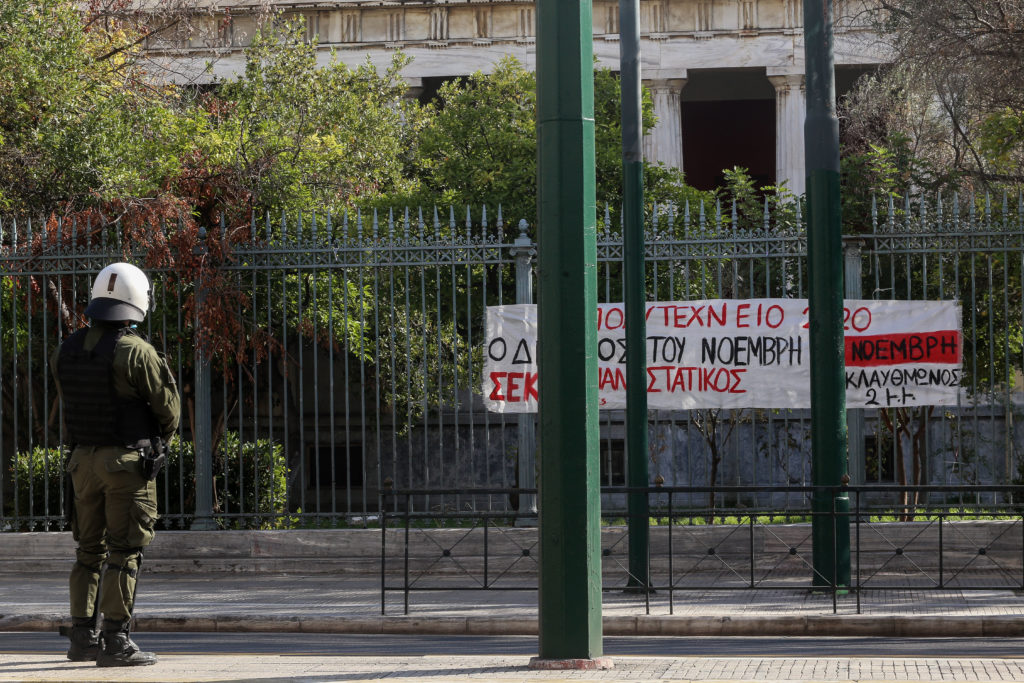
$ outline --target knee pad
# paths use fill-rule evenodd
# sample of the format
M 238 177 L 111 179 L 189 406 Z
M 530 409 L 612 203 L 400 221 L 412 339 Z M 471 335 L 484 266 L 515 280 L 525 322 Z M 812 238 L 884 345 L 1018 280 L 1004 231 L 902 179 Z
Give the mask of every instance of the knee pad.
M 142 555 L 142 548 L 138 548 L 123 551 L 121 550 L 111 550 L 107 557 L 105 565 L 106 571 L 117 571 L 128 574 L 132 578 L 136 578 L 138 570 L 141 565 Z
M 84 569 L 97 574 L 100 570 L 101 566 L 108 556 L 107 552 L 94 552 L 78 548 L 76 551 L 76 564 L 80 566 Z

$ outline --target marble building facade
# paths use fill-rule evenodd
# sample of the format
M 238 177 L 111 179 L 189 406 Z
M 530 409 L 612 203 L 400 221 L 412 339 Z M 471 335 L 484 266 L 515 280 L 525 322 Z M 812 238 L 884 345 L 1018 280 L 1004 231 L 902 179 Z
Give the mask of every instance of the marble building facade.
M 652 94 L 658 123 L 645 140 L 645 157 L 685 170 L 690 183 L 705 188 L 720 182 L 719 170 L 736 165 L 746 166 L 759 182 L 783 182 L 798 195 L 805 190 L 803 124 L 805 107 L 802 0 L 640 0 L 642 77 Z M 403 73 L 414 95 L 428 97 L 444 79 L 489 71 L 503 56 L 512 55 L 531 70 L 536 67 L 534 3 L 514 0 L 305 0 L 273 0 L 273 6 L 289 15 L 304 15 L 309 36 L 316 36 L 325 63 L 332 52 L 351 65 L 369 59 L 382 68 L 398 48 L 414 59 Z M 220 0 L 200 30 L 189 36 L 167 36 L 148 45 L 151 54 L 182 57 L 214 65 L 205 78 L 223 78 L 242 70 L 243 49 L 256 29 L 258 7 L 243 0 Z M 886 50 L 861 19 L 866 0 L 835 0 L 836 23 L 835 56 L 838 93 L 847 90 L 856 78 L 886 62 Z M 593 1 L 594 50 L 599 66 L 619 70 L 618 2 Z

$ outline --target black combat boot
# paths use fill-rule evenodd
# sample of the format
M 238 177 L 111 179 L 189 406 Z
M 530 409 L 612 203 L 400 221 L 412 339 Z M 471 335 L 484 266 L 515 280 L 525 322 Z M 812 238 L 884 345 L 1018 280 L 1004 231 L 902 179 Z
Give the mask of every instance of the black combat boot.
M 98 631 L 96 627 L 96 621 L 94 617 L 72 617 L 72 628 L 61 627 L 61 634 L 69 637 L 71 643 L 67 655 L 68 660 L 76 662 L 95 661 L 99 652 Z
M 140 651 L 138 647 L 131 639 L 129 633 L 129 619 L 122 622 L 111 622 L 104 619 L 103 630 L 100 636 L 100 650 L 96 661 L 99 667 L 116 667 L 152 665 L 158 661 L 154 653 Z

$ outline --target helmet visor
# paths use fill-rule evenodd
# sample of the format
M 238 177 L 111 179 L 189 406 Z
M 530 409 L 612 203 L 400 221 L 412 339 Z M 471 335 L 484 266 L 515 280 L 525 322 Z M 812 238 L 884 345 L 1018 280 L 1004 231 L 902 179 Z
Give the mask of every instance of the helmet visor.
M 144 320 L 146 313 L 134 305 L 112 298 L 98 297 L 91 300 L 85 311 L 85 315 L 93 319 L 114 322 L 127 320 L 140 322 Z

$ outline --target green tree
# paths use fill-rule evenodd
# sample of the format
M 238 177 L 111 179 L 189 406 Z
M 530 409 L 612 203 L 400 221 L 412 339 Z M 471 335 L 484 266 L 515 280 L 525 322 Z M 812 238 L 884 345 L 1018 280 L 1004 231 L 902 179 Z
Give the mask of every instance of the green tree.
M 1019 185 L 1024 179 L 1024 141 L 1018 125 L 1024 111 L 1024 36 L 1020 28 L 1024 19 L 1024 5 L 1004 0 L 880 0 L 865 11 L 874 28 L 891 47 L 894 66 L 869 79 L 870 87 L 860 88 L 852 101 L 850 121 L 874 125 L 866 139 L 881 146 L 893 132 L 906 136 L 914 159 L 939 172 L 936 181 L 955 181 L 959 187 L 992 189 L 1001 185 Z
M 407 87 L 398 74 L 411 60 L 397 52 L 388 68 L 381 75 L 369 61 L 353 69 L 332 57 L 328 65 L 318 65 L 316 43 L 305 40 L 305 26 L 301 23 L 266 23 L 256 33 L 246 51 L 245 72 L 223 83 L 209 101 L 209 130 L 201 146 L 204 163 L 198 166 L 197 175 L 230 202 L 240 199 L 253 210 L 336 210 L 386 193 L 407 192 L 411 188 L 404 172 L 410 154 L 414 152 L 420 118 L 416 101 L 404 97 Z
M 417 169 L 423 180 L 424 195 L 420 199 L 428 204 L 473 206 L 502 204 L 504 215 L 514 220 L 525 217 L 532 222 L 535 216 L 536 174 L 536 82 L 534 74 L 524 69 L 516 59 L 510 57 L 502 60 L 491 74 L 476 73 L 471 78 L 448 81 L 439 89 L 436 101 L 426 106 L 430 118 L 421 133 Z
M 116 198 L 150 197 L 159 192 L 162 179 L 175 173 L 187 132 L 177 119 L 172 91 L 149 83 L 134 50 L 145 34 L 123 21 L 110 17 L 98 22 L 95 10 L 64 0 L 9 0 L 0 10 L 0 209 L 8 212 L 37 213 L 58 209 L 75 209 Z
M 536 212 L 536 77 L 510 56 L 502 60 L 491 74 L 476 73 L 469 78 L 450 81 L 439 89 L 437 101 L 427 106 L 429 118 L 420 137 L 418 170 L 423 179 L 423 194 L 418 198 L 425 203 L 480 206 L 502 204 L 505 217 L 514 221 L 522 217 L 533 223 Z M 595 69 L 594 76 L 596 194 L 599 204 L 617 214 L 621 203 L 622 168 L 621 141 L 621 92 L 618 77 L 608 69 Z M 701 194 L 685 185 L 680 171 L 649 163 L 645 167 L 645 197 L 648 202 L 698 200 Z M 650 92 L 643 89 L 643 132 L 649 131 L 655 122 Z

